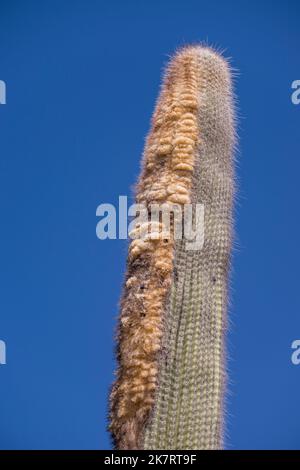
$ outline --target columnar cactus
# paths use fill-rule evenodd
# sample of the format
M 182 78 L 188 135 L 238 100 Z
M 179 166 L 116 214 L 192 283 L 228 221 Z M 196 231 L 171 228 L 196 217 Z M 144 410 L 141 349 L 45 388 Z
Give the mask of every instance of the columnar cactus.
M 141 175 L 137 186 L 136 201 L 149 208 L 154 204 L 184 205 L 190 203 L 194 206 L 198 203 L 204 206 L 204 242 L 200 249 L 189 250 L 187 240 L 177 240 L 173 232 L 169 238 L 148 236 L 130 241 L 126 277 L 121 303 L 118 337 L 118 368 L 110 399 L 110 429 L 117 449 L 222 449 L 225 368 L 224 364 L 228 274 L 232 237 L 232 212 L 234 189 L 233 177 L 234 119 L 230 71 L 226 60 L 208 47 L 190 46 L 182 49 L 173 57 L 167 68 L 160 96 L 153 116 L 151 129 L 145 146 Z M 163 231 L 163 225 L 151 225 L 157 233 Z

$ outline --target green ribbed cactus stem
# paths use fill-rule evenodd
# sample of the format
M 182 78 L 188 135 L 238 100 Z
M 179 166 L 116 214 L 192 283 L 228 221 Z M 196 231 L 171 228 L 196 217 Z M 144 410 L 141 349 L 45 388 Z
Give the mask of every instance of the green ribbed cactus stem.
M 117 377 L 112 389 L 110 407 L 110 430 L 118 449 L 222 449 L 224 411 L 225 371 L 225 341 L 228 279 L 232 238 L 232 218 L 234 187 L 233 149 L 235 140 L 232 89 L 230 70 L 226 60 L 210 48 L 199 46 L 182 48 L 173 58 L 167 68 L 160 96 L 154 112 L 151 129 L 145 146 L 142 171 L 137 188 L 136 201 L 150 208 L 152 204 L 204 205 L 204 242 L 200 249 L 191 250 L 187 240 L 176 240 L 173 235 L 170 240 L 134 240 L 130 243 L 125 284 L 122 297 L 118 337 L 118 364 Z

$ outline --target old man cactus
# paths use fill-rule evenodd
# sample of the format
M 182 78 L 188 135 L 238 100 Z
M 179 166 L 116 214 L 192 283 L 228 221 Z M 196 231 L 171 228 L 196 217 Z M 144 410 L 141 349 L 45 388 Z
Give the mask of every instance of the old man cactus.
M 110 429 L 117 449 L 222 449 L 225 369 L 224 365 L 228 277 L 232 239 L 232 214 L 234 190 L 233 152 L 235 139 L 231 75 L 227 61 L 211 48 L 199 46 L 190 46 L 177 51 L 167 67 L 161 91 L 154 113 L 143 156 L 142 169 L 136 192 L 136 202 L 149 209 L 154 204 L 177 206 L 201 204 L 204 210 L 203 243 L 199 249 L 188 249 L 188 242 L 185 238 L 177 239 L 172 231 L 170 237 L 148 237 L 132 239 L 129 247 L 126 277 L 121 302 L 118 332 L 117 376 L 110 395 Z M 160 233 L 163 228 L 160 222 L 154 229 Z

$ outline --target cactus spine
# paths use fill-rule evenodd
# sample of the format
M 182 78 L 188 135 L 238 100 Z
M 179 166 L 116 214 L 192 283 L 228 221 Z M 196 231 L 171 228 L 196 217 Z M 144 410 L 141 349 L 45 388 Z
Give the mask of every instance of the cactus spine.
M 179 51 L 170 62 L 152 120 L 152 126 L 146 143 L 141 174 L 137 188 L 136 201 L 149 207 L 153 204 L 181 205 L 188 203 L 204 205 L 204 246 L 198 250 L 188 250 L 186 240 L 157 238 L 132 241 L 129 248 L 126 279 L 122 297 L 118 337 L 118 364 L 117 377 L 112 389 L 110 404 L 110 429 L 117 448 L 122 449 L 217 449 L 222 447 L 223 404 L 224 386 L 224 338 L 226 326 L 227 286 L 232 234 L 232 210 L 234 190 L 233 173 L 234 122 L 230 72 L 227 62 L 213 50 L 200 46 L 190 46 Z

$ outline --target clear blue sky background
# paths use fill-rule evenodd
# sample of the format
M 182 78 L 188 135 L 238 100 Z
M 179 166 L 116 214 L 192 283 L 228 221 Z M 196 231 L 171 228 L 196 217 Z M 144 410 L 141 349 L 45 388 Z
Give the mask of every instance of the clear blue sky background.
M 299 141 L 300 107 L 291 103 L 291 82 L 300 78 L 299 30 L 300 10 L 299 1 L 187 0 L 34 1 L 0 0 L 0 79 L 7 83 L 7 104 L 0 107 L 0 164 L 1 264 L 0 337 L 7 345 L 7 365 L 0 367 L 0 447 L 7 449 L 86 449 L 109 448 L 111 442 L 106 432 L 107 394 L 113 375 L 113 335 L 126 256 L 126 241 L 101 241 L 96 238 L 96 207 L 103 202 L 118 203 L 118 195 L 129 195 L 138 174 L 140 157 L 160 82 L 162 69 L 170 54 L 181 44 L 203 40 L 226 50 L 225 55 L 232 58 L 232 65 L 240 71 L 235 85 L 239 103 L 240 152 L 238 158 L 239 197 L 236 214 L 237 239 L 233 265 L 229 345 L 230 359 L 228 367 L 231 381 L 227 398 L 227 447 L 232 449 L 251 448 L 300 448 L 299 422 L 300 418 L 299 395 L 300 367 L 291 363 L 291 341 L 300 339 L 299 234 Z

